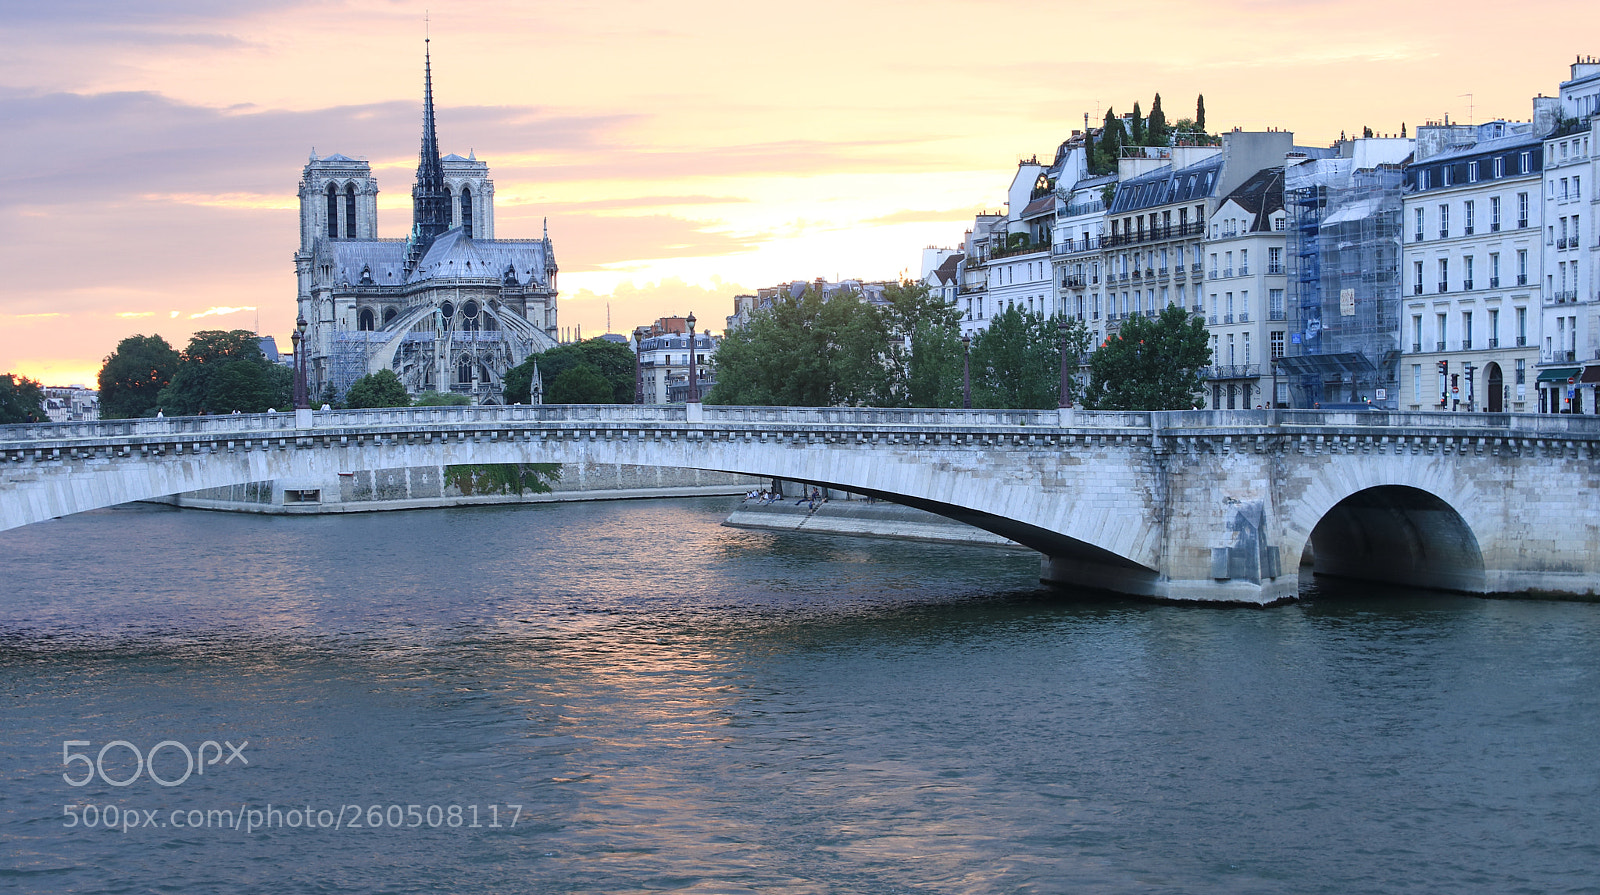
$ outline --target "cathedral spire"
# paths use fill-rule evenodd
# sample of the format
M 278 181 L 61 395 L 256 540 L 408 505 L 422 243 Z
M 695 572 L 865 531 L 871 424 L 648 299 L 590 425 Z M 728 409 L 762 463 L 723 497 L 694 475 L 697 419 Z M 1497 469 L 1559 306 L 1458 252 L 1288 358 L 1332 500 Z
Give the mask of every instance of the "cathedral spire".
M 437 236 L 450 227 L 449 196 L 446 192 L 435 127 L 435 118 L 431 80 L 431 65 L 430 40 L 425 40 L 425 65 L 423 129 L 417 177 L 413 190 L 413 226 L 408 266 L 413 268 Z

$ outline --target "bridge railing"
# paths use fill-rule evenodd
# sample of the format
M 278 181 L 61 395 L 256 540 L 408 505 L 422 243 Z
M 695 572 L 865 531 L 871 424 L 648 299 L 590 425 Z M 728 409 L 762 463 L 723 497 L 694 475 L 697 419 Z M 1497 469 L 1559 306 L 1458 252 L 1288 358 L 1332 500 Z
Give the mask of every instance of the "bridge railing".
M 1530 437 L 1571 437 L 1600 441 L 1600 416 L 1536 414 L 1368 411 L 1351 409 L 1134 412 L 1027 410 L 885 408 L 705 406 L 698 425 L 752 426 L 769 429 L 813 426 L 926 428 L 957 427 L 1116 429 L 1154 432 L 1192 429 L 1380 429 L 1433 431 L 1489 430 Z M 391 408 L 310 412 L 310 424 L 313 429 L 422 428 L 437 426 L 593 423 L 689 425 L 685 405 L 514 405 Z M 225 437 L 284 437 L 304 429 L 293 412 L 8 425 L 0 427 L 0 443 L 56 442 Z

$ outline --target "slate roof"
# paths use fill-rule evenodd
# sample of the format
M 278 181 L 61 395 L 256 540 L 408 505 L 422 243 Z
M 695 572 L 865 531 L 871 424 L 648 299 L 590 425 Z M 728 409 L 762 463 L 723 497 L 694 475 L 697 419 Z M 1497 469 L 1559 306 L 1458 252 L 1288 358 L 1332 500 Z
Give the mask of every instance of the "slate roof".
M 462 228 L 453 228 L 438 237 L 410 276 L 406 275 L 407 242 L 399 239 L 323 240 L 323 249 L 331 258 L 334 270 L 334 282 L 360 286 L 362 270 L 368 269 L 375 286 L 400 286 L 437 277 L 503 277 L 508 267 L 514 267 L 517 281 L 524 285 L 544 286 L 548 258 L 545 240 L 474 240 L 466 237 Z
M 1283 209 L 1283 170 L 1280 166 L 1259 171 L 1229 194 L 1224 200 L 1233 202 L 1254 216 L 1251 232 L 1271 232 L 1270 215 Z
M 1169 165 L 1119 183 L 1110 210 L 1113 214 L 1170 204 L 1205 199 L 1213 194 L 1223 163 L 1221 154 L 1176 171 Z
M 1530 133 L 1517 133 L 1485 140 L 1448 150 L 1421 160 L 1415 163 L 1425 165 L 1532 147 L 1541 147 L 1543 137 Z

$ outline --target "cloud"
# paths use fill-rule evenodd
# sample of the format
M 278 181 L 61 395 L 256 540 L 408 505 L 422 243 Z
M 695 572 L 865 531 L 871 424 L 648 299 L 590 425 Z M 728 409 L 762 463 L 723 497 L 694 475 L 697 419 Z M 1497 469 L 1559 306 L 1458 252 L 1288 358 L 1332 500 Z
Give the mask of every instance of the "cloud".
M 904 210 L 862 221 L 863 225 L 881 225 L 911 223 L 957 223 L 971 220 L 979 210 L 974 208 L 965 209 L 933 210 Z
M 218 316 L 229 315 L 245 311 L 253 311 L 257 309 L 253 306 L 248 306 L 244 307 L 212 307 L 197 313 L 192 313 L 188 315 L 188 319 L 196 319 L 214 316 Z

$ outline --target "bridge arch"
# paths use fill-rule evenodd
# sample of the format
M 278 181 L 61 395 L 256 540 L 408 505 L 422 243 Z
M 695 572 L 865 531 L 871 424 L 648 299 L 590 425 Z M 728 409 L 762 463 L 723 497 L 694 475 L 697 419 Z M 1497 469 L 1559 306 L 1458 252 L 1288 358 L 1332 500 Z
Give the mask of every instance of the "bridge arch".
M 1359 490 L 1330 507 L 1311 531 L 1301 558 L 1319 575 L 1474 593 L 1486 592 L 1487 586 L 1484 558 L 1476 535 L 1462 514 L 1440 497 L 1423 489 L 1401 485 L 1384 485 Z

